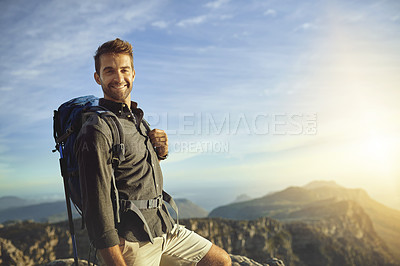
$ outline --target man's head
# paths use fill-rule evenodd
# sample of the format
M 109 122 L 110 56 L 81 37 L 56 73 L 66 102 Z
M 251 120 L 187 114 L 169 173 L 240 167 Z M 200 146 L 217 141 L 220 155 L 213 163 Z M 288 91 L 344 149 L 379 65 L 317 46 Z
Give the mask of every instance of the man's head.
M 106 54 L 125 54 L 129 56 L 130 56 L 132 63 L 132 69 L 134 69 L 133 64 L 133 53 L 132 46 L 129 42 L 121 40 L 118 38 L 114 39 L 116 40 L 112 40 L 105 43 L 98 47 L 94 57 L 95 63 L 95 69 L 99 76 L 100 74 L 100 64 L 101 60 L 100 59 L 101 55 Z
M 117 39 L 104 43 L 98 48 L 94 57 L 96 72 L 94 73 L 94 77 L 97 83 L 102 86 L 102 89 L 104 94 L 104 98 L 113 101 L 127 103 L 130 107 L 130 94 L 132 90 L 133 82 L 135 76 L 135 72 L 133 66 L 133 58 L 132 47 L 128 42 Z

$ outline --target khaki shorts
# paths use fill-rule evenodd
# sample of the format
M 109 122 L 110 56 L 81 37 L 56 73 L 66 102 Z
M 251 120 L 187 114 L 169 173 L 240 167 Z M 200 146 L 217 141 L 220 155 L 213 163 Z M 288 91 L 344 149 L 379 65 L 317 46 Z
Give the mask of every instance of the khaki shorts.
M 212 246 L 211 242 L 192 231 L 187 229 L 181 225 L 175 225 L 171 232 L 160 237 L 154 238 L 154 245 L 150 242 L 130 242 L 120 237 L 121 242 L 120 246 L 122 253 L 127 265 L 140 265 L 145 266 L 160 265 L 164 266 L 175 265 L 195 265 L 205 256 Z

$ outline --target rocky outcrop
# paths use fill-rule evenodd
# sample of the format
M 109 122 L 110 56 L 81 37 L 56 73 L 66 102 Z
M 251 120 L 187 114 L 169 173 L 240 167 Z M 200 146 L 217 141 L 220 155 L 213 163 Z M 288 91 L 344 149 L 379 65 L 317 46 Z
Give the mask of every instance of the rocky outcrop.
M 75 266 L 75 261 L 73 258 L 70 258 L 66 259 L 61 259 L 50 262 L 44 265 L 45 266 Z M 78 266 L 88 266 L 88 262 L 85 260 L 78 260 Z M 90 265 L 95 265 L 91 263 L 90 263 Z
M 210 240 L 217 245 L 223 247 L 228 253 L 235 254 L 239 254 L 253 259 L 256 261 L 264 263 L 269 259 L 274 257 L 284 259 L 285 265 L 295 265 L 298 260 L 297 256 L 292 252 L 291 243 L 291 236 L 289 232 L 283 228 L 282 224 L 275 220 L 267 218 L 261 218 L 257 220 L 249 221 L 237 221 L 225 219 L 217 219 L 204 218 L 202 219 L 187 219 L 180 221 L 183 225 Z
M 372 222 L 359 205 L 351 201 L 342 201 L 320 210 L 313 205 L 307 214 L 318 213 L 325 213 L 323 219 L 284 223 L 265 217 L 256 220 L 244 221 L 215 218 L 189 219 L 182 220 L 181 223 L 225 249 L 231 254 L 240 254 L 241 256 L 232 255 L 233 265 L 281 265 L 272 263 L 271 258 L 280 258 L 287 266 L 320 265 L 328 266 L 339 265 L 374 265 L 385 266 L 400 265 L 392 259 L 385 244 L 375 232 Z M 72 254 L 72 246 L 68 232 L 68 222 L 53 224 L 43 224 L 31 222 L 22 223 L 9 224 L 0 229 L 0 234 L 2 246 L 0 259 L 7 262 L 11 259 L 22 259 L 18 262 L 2 263 L 6 265 L 21 265 L 44 264 L 57 259 L 70 258 Z M 79 230 L 81 220 L 77 220 L 75 226 L 79 258 L 87 260 L 89 245 L 86 230 Z
M 0 229 L 0 235 L 1 237 L 11 241 L 12 245 L 16 247 L 23 255 L 31 260 L 36 264 L 39 264 L 54 260 L 72 252 L 71 241 L 66 229 L 58 226 L 46 224 L 42 224 L 29 221 L 25 221 L 14 224 L 8 225 Z
M 269 260 L 268 260 L 266 264 L 261 264 L 253 260 L 243 256 L 235 255 L 230 255 L 230 256 L 232 260 L 232 266 L 284 266 L 283 262 L 277 259 L 273 258 Z M 74 259 L 70 258 L 68 259 L 62 259 L 51 262 L 44 265 L 45 266 L 75 266 L 74 261 Z M 87 266 L 88 264 L 89 263 L 85 260 L 79 260 L 78 266 Z
M 230 255 L 232 262 L 232 266 L 284 266 L 284 263 L 280 260 L 275 258 L 271 258 L 267 260 L 265 264 L 261 264 L 255 261 L 244 256 L 234 255 Z
M 24 255 L 22 251 L 18 249 L 13 245 L 11 241 L 3 238 L 0 238 L 0 265 L 34 265 L 34 261 L 29 258 L 29 257 Z
M 261 264 L 253 260 L 243 256 L 235 255 L 230 255 L 232 260 L 232 266 L 285 266 L 282 261 L 274 258 L 268 260 L 266 264 Z M 68 259 L 62 259 L 53 261 L 46 264 L 43 266 L 75 266 L 75 262 L 74 259 L 70 258 Z M 79 260 L 78 265 L 81 266 L 87 266 L 88 264 L 89 263 L 85 260 Z
M 282 223 L 272 219 L 260 218 L 256 220 L 243 221 L 212 218 L 207 219 L 185 220 L 183 223 L 227 250 L 231 253 L 244 255 L 259 262 L 264 262 L 269 257 L 277 257 L 282 259 L 286 265 L 327 265 L 400 265 L 400 263 L 395 261 L 383 240 L 376 233 L 370 218 L 356 202 L 346 200 L 326 205 L 313 206 L 296 215 L 303 216 L 308 215 L 309 219 L 301 222 L 292 222 Z M 313 219 L 315 213 L 319 213 L 324 218 Z
M 317 220 L 321 221 L 335 215 L 341 215 L 342 210 L 337 203 L 348 201 L 352 201 L 361 206 L 372 222 L 375 231 L 386 243 L 390 251 L 395 257 L 397 261 L 400 261 L 400 211 L 388 207 L 374 200 L 362 189 L 350 189 L 342 187 L 333 182 L 320 181 L 311 183 L 303 187 L 292 187 L 255 199 L 243 202 L 235 203 L 219 207 L 210 212 L 209 217 L 217 217 L 242 220 L 247 219 L 252 220 L 261 217 L 269 217 L 284 222 L 300 221 L 308 223 L 313 220 Z
M 293 251 L 305 265 L 315 266 L 324 265 L 399 265 L 388 251 L 387 246 L 374 230 L 372 222 L 360 206 L 354 202 L 350 201 L 343 201 L 328 207 L 319 211 L 324 212 L 328 208 L 341 209 L 343 213 L 335 212 L 337 214 L 318 221 L 298 222 L 287 223 L 285 227 L 289 232 L 292 237 L 292 245 Z

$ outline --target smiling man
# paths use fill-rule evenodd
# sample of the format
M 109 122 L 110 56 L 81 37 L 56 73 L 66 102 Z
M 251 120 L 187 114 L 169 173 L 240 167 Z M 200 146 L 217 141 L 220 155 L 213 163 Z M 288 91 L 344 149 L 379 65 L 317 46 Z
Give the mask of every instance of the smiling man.
M 163 178 L 159 162 L 168 156 L 168 139 L 166 133 L 159 129 L 149 130 L 143 119 L 143 111 L 137 107 L 137 103 L 131 100 L 131 93 L 135 76 L 132 47 L 129 43 L 118 39 L 100 45 L 95 55 L 95 80 L 102 88 L 104 96 L 99 102 L 101 106 L 113 112 L 121 123 L 124 134 L 125 159 L 114 170 L 112 164 L 112 133 L 105 121 L 96 116 L 91 116 L 83 126 L 77 139 L 75 149 L 79 164 L 79 172 L 81 179 L 83 214 L 91 243 L 100 251 L 100 262 L 105 265 L 231 265 L 230 256 L 223 250 L 197 234 L 175 223 L 168 212 L 165 202 L 171 202 L 170 196 L 163 191 Z M 113 174 L 115 177 L 120 207 L 119 222 L 115 211 L 116 202 L 111 192 Z

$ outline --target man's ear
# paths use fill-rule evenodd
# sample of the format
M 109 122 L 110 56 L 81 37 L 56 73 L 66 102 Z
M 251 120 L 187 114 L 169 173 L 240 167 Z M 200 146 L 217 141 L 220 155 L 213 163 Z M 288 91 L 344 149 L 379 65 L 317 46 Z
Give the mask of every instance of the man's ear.
M 135 70 L 133 68 L 133 77 L 132 81 L 134 81 L 135 77 Z
M 101 85 L 101 81 L 99 75 L 98 76 L 97 72 L 94 73 L 94 78 L 97 84 Z

